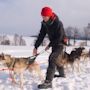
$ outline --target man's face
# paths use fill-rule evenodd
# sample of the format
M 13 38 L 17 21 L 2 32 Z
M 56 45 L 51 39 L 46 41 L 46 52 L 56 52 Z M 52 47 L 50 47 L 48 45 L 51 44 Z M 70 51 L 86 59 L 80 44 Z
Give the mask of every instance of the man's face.
M 50 17 L 46 16 L 42 16 L 43 19 L 46 23 L 48 21 Z

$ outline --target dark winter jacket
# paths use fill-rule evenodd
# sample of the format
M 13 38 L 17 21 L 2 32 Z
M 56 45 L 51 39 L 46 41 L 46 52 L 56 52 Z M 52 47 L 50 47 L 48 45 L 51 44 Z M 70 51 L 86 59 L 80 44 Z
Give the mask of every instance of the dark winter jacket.
M 37 39 L 35 43 L 35 48 L 37 49 L 39 47 L 43 40 L 46 35 L 47 34 L 50 41 L 49 46 L 49 47 L 52 46 L 50 47 L 55 47 L 56 45 L 63 44 L 63 40 L 65 36 L 66 37 L 63 26 L 62 22 L 58 19 L 58 18 L 54 13 L 54 16 L 50 18 L 51 19 L 47 22 L 42 21 L 42 24 L 40 32 Z

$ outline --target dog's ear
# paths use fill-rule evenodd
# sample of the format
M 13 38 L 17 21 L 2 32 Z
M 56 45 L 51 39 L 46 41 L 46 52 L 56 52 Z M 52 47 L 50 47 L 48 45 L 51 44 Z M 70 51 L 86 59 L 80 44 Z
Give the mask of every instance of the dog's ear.
M 1 55 L 4 56 L 4 53 L 2 51 Z
M 85 49 L 85 47 L 81 46 L 78 48 Z
M 4 53 L 1 53 L 0 56 L 1 59 L 4 60 Z
M 85 48 L 86 47 L 82 47 L 83 51 Z
M 10 59 L 11 59 L 11 55 L 7 54 L 4 54 L 4 58 L 5 60 Z

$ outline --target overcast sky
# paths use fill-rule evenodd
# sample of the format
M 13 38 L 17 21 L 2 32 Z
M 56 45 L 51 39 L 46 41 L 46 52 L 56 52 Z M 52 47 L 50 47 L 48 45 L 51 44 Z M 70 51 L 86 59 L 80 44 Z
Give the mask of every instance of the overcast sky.
M 37 34 L 39 32 L 42 18 L 41 19 L 41 14 L 40 14 L 42 7 L 46 6 L 50 6 L 53 10 L 59 17 L 62 22 L 63 22 L 64 26 L 64 27 L 71 26 L 77 26 L 78 28 L 82 28 L 86 26 L 87 26 L 88 23 L 90 23 L 90 0 L 0 0 L 0 33 L 3 34 L 3 33 L 6 34 L 12 34 L 17 33 L 25 35 L 30 35 Z

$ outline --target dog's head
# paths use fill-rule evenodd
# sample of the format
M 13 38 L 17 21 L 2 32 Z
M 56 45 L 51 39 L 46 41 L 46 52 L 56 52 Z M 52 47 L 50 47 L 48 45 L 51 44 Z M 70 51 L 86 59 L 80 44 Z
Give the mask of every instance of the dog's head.
M 1 53 L 0 56 L 0 61 L 4 60 L 4 53 Z
M 85 48 L 84 47 L 81 47 L 77 48 L 73 48 L 75 49 L 71 51 L 70 56 L 71 60 L 74 61 L 77 59 L 81 59 L 80 58 Z
M 85 49 L 84 47 L 77 47 L 79 48 L 75 48 L 75 52 L 74 52 L 77 56 L 81 56 L 81 55 Z
M 80 48 L 76 48 L 74 49 L 78 52 L 81 52 L 86 49 L 83 47 L 78 47 Z
M 10 62 L 11 60 L 11 55 L 2 53 L 1 55 L 0 53 L 0 61 Z

